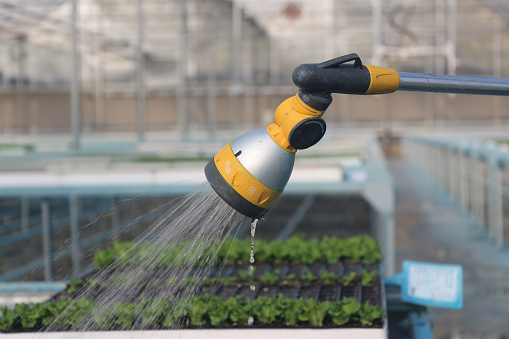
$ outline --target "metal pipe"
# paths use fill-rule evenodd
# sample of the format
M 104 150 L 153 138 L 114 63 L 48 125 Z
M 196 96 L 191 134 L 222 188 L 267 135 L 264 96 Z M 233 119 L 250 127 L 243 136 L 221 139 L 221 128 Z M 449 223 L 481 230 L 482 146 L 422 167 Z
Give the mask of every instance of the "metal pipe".
M 137 0 L 137 38 L 136 61 L 137 103 L 138 125 L 138 141 L 144 141 L 146 132 L 146 99 L 144 75 L 145 60 L 144 59 L 144 40 L 145 36 L 144 31 L 144 16 L 142 0 Z
M 72 254 L 73 272 L 74 276 L 78 276 L 81 269 L 81 246 L 80 242 L 79 221 L 80 220 L 79 215 L 80 211 L 79 207 L 78 198 L 76 195 L 70 195 L 69 198 L 69 205 L 71 233 L 72 245 L 71 243 L 72 250 Z
M 111 197 L 110 200 L 112 208 L 112 214 L 111 212 L 112 222 L 112 237 L 114 241 L 119 241 L 120 239 L 120 228 L 121 230 L 120 222 L 120 218 L 119 207 L 117 203 L 117 201 L 115 197 Z
M 427 92 L 444 93 L 470 94 L 493 95 L 509 96 L 509 79 L 486 78 L 476 77 L 423 74 L 407 73 L 399 72 L 400 82 L 398 91 Z
M 494 191 L 494 198 L 495 206 L 494 210 L 495 216 L 495 226 L 496 230 L 495 243 L 498 249 L 502 249 L 504 245 L 504 224 L 503 201 L 503 191 L 502 168 L 497 165 L 494 169 L 494 180 L 495 186 L 493 187 Z
M 49 201 L 46 199 L 41 199 L 41 211 L 43 234 L 43 247 L 44 269 L 44 280 L 49 281 L 53 280 L 53 266 L 52 243 L 52 231 L 51 222 Z
M 71 58 L 72 69 L 71 78 L 71 88 L 70 92 L 71 110 L 71 130 L 73 138 L 73 142 L 72 146 L 74 151 L 79 151 L 81 148 L 81 111 L 80 90 L 81 92 L 80 83 L 80 52 L 78 46 L 78 30 L 77 26 L 78 14 L 78 0 L 73 0 L 71 10 L 71 51 L 72 49 Z
M 30 214 L 29 207 L 29 201 L 28 197 L 22 197 L 21 200 L 21 224 L 21 228 L 24 233 L 28 232 L 30 220 L 29 219 Z

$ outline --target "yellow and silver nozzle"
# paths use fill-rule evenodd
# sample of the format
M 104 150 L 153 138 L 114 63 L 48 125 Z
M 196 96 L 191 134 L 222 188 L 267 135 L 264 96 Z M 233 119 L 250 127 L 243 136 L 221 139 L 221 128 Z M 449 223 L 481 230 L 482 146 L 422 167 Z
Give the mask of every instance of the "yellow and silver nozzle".
M 325 123 L 321 116 L 324 112 L 315 109 L 304 103 L 298 94 L 282 102 L 276 111 L 274 117 L 275 122 L 266 128 L 258 129 L 247 133 L 230 142 L 210 160 L 205 169 L 205 173 L 209 183 L 219 196 L 231 206 L 241 213 L 252 218 L 258 218 L 264 215 L 275 203 L 284 189 L 292 172 L 297 149 L 305 149 L 317 143 L 325 133 L 326 128 Z
M 239 212 L 251 218 L 258 218 L 265 214 L 274 204 L 284 189 L 290 177 L 294 164 L 295 154 L 285 151 L 272 139 L 266 129 L 262 128 L 242 135 L 229 143 L 210 160 L 205 169 L 205 173 L 209 183 L 220 197 Z

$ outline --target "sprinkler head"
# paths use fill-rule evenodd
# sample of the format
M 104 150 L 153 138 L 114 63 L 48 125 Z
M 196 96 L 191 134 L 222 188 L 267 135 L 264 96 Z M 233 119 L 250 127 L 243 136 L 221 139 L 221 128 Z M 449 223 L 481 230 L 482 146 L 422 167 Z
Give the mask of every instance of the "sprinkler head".
M 211 159 L 205 168 L 205 175 L 210 185 L 223 200 L 239 212 L 251 218 L 260 218 L 273 206 L 284 189 L 290 177 L 294 165 L 295 153 L 284 149 L 273 139 L 267 128 L 261 128 L 247 133 L 235 139 L 229 143 Z
M 205 171 L 208 182 L 220 197 L 232 207 L 241 213 L 252 218 L 258 218 L 264 215 L 275 203 L 287 184 L 291 174 L 297 149 L 305 149 L 317 143 L 323 136 L 326 128 L 325 123 L 321 116 L 324 111 L 313 107 L 305 102 L 309 97 L 317 98 L 305 91 L 300 91 L 297 95 L 289 98 L 279 105 L 274 114 L 274 123 L 267 127 L 249 132 L 232 141 L 219 152 L 214 157 L 206 166 Z

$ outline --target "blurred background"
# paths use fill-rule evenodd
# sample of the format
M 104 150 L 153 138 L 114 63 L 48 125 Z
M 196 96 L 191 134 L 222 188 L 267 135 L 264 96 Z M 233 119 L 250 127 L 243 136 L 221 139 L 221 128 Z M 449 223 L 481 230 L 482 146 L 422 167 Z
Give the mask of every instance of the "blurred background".
M 206 163 L 224 144 L 242 133 L 271 124 L 276 106 L 297 91 L 291 80 L 292 70 L 301 63 L 317 63 L 350 53 L 357 53 L 364 63 L 408 72 L 503 78 L 509 76 L 509 2 L 500 0 L 27 0 L 0 0 L 0 281 L 63 280 L 93 272 L 93 253 L 117 240 L 132 240 L 141 234 L 173 204 L 176 196 L 187 194 L 205 181 L 203 170 Z M 322 142 L 310 150 L 301 151 L 285 195 L 259 227 L 260 238 L 285 238 L 295 230 L 308 236 L 372 234 L 381 242 L 384 254 L 384 276 L 396 274 L 405 259 L 461 264 L 465 271 L 465 307 L 463 311 L 430 310 L 437 338 L 500 338 L 509 335 L 509 253 L 509 166 L 508 146 L 509 101 L 506 97 L 398 92 L 379 96 L 336 95 L 325 115 L 328 131 Z M 5 301 L 26 300 L 26 293 L 13 297 L 11 292 Z M 248 236 L 246 223 L 239 235 Z
M 410 72 L 502 77 L 509 72 L 509 40 L 507 22 L 509 7 L 503 0 L 375 0 L 271 1 L 259 0 L 225 1 L 214 0 L 184 1 L 126 1 L 106 0 L 100 1 L 20 0 L 1 2 L 0 89 L 0 131 L 14 135 L 121 132 L 131 137 L 135 132 L 139 140 L 162 135 L 178 138 L 211 137 L 226 130 L 262 126 L 271 120 L 274 109 L 280 101 L 296 91 L 290 79 L 293 69 L 301 63 L 319 62 L 356 51 L 365 63 L 394 68 L 403 72 Z M 389 96 L 360 97 L 339 95 L 327 112 L 329 126 L 367 127 L 383 131 L 409 127 L 475 125 L 501 125 L 509 116 L 501 98 L 413 93 L 397 93 Z

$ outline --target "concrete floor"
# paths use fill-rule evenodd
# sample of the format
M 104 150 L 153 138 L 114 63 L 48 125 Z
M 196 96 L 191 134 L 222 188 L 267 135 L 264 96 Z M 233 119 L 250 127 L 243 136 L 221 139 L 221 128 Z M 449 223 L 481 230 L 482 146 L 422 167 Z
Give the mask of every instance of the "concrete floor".
M 464 306 L 462 310 L 454 310 L 429 308 L 429 313 L 434 325 L 434 333 L 436 339 L 449 338 L 454 339 L 467 338 L 471 339 L 490 338 L 509 338 L 509 249 L 499 250 L 490 241 L 486 232 L 472 225 L 464 214 L 420 172 L 399 158 L 392 158 L 387 162 L 394 179 L 396 196 L 396 268 L 400 270 L 402 261 L 406 259 L 411 260 L 462 265 L 464 270 Z

